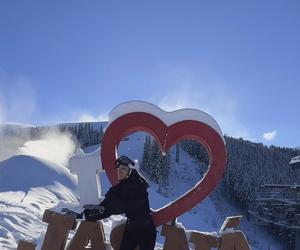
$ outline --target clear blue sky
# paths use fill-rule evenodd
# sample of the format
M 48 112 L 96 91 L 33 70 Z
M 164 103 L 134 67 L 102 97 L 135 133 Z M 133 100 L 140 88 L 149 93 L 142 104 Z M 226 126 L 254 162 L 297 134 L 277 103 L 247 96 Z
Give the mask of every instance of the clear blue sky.
M 102 119 L 113 107 L 121 102 L 134 99 L 149 101 L 167 110 L 185 107 L 197 108 L 208 112 L 216 118 L 224 132 L 235 137 L 242 137 L 263 143 L 285 146 L 300 146 L 300 2 L 295 0 L 221 1 L 82 1 L 26 1 L 2 0 L 0 4 L 0 122 L 13 122 L 34 124 L 38 125 L 66 121 Z

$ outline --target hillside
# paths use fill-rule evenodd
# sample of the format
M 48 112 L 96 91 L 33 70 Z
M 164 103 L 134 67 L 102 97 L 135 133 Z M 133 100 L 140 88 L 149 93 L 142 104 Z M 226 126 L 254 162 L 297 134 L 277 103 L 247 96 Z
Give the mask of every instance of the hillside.
M 14 249 L 18 240 L 22 238 L 34 238 L 37 243 L 41 245 L 46 226 L 41 220 L 41 216 L 46 208 L 54 208 L 58 210 L 63 207 L 67 207 L 80 210 L 78 200 L 76 178 L 61 164 L 51 160 L 48 156 L 55 158 L 53 154 L 45 154 L 45 150 L 40 156 L 48 155 L 47 159 L 38 156 L 39 151 L 34 150 L 36 146 L 44 147 L 53 153 L 56 144 L 51 139 L 48 145 L 45 140 L 38 144 L 26 142 L 27 155 L 20 155 L 20 151 L 15 152 L 16 155 L 0 163 L 0 209 L 0 219 L 1 223 L 0 234 L 0 244 L 5 249 Z M 167 192 L 160 194 L 158 184 L 148 180 L 151 185 L 149 192 L 151 207 L 155 209 L 164 206 L 177 197 L 183 194 L 191 188 L 201 179 L 203 172 L 199 166 L 199 161 L 180 148 L 180 161 L 176 162 L 175 150 L 171 148 L 170 159 L 171 168 Z M 187 229 L 213 232 L 218 232 L 225 216 L 241 214 L 242 212 L 233 206 L 222 196 L 212 194 L 192 210 L 177 218 Z M 241 226 L 254 249 L 281 249 L 276 240 L 244 218 Z M 131 135 L 119 145 L 118 154 L 125 154 L 140 161 L 142 157 L 145 134 L 140 132 Z M 123 216 L 114 216 L 103 221 L 106 235 L 108 236 L 112 226 L 117 220 L 121 220 Z M 111 186 L 105 175 L 101 174 L 103 193 Z M 157 242 L 157 250 L 165 240 L 158 233 Z M 95 145 L 85 148 L 86 153 L 94 150 L 99 146 Z M 64 151 L 64 157 L 68 157 L 68 152 Z M 30 155 L 31 151 L 35 153 Z

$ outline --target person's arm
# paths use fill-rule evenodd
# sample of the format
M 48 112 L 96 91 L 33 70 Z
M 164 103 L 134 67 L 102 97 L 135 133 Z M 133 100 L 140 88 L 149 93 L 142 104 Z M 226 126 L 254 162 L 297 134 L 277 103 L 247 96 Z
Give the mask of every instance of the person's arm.
M 99 205 L 95 207 L 90 209 L 88 208 L 84 210 L 84 213 L 86 220 L 91 221 L 95 221 L 107 218 L 114 214 L 121 214 L 125 213 L 125 208 L 124 204 L 120 198 L 119 197 L 119 188 L 116 186 L 110 188 L 108 192 L 106 193 L 105 198 Z
M 102 206 L 100 204 L 97 208 L 89 209 L 88 208 L 83 211 L 85 218 L 88 221 L 96 221 L 102 219 L 108 218 L 112 214 Z
M 111 196 L 113 197 L 105 198 L 101 204 L 107 211 L 108 211 L 112 214 L 123 214 L 125 211 L 125 205 L 121 197 L 117 196 Z

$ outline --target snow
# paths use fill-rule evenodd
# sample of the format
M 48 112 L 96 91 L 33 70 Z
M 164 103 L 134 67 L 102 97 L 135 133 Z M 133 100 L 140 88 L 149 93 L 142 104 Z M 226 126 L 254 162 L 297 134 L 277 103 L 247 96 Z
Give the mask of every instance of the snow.
M 73 203 L 78 203 L 77 186 L 76 178 L 64 167 L 53 162 L 40 158 L 24 155 L 16 155 L 0 163 L 0 249 L 16 249 L 17 242 L 21 239 L 34 239 L 38 242 L 43 233 L 48 226 L 42 222 L 42 216 L 45 210 L 51 208 L 63 200 Z
M 63 165 L 52 160 L 30 155 L 16 155 L 10 158 L 0 162 L 0 249 L 16 249 L 17 243 L 20 239 L 34 240 L 40 249 L 47 226 L 42 220 L 42 216 L 45 210 L 51 208 L 59 212 L 64 206 L 81 213 L 82 207 L 78 199 L 78 187 L 77 178 Z M 202 177 L 199 171 L 199 164 L 184 151 L 180 151 L 180 161 L 175 163 L 175 153 L 171 151 L 171 157 L 172 167 L 168 197 L 160 195 L 157 191 L 159 186 L 150 182 L 149 196 L 151 207 L 157 209 L 169 203 L 193 187 Z M 205 232 L 216 235 L 220 228 L 226 216 L 238 215 L 242 213 L 220 197 L 215 198 L 209 196 L 193 209 L 178 218 L 178 224 L 184 226 L 187 230 L 187 236 L 194 230 Z M 240 227 L 250 242 L 253 250 L 263 250 L 268 249 L 277 250 L 281 249 L 274 239 L 256 227 L 244 216 Z M 128 139 L 121 142 L 118 149 L 119 155 L 124 154 L 133 159 L 140 160 L 143 152 L 143 144 L 146 133 L 139 132 L 130 135 Z M 111 229 L 125 220 L 122 214 L 103 220 L 106 239 L 108 239 Z M 105 173 L 100 173 L 101 184 L 104 195 L 111 185 Z M 161 249 L 164 239 L 158 232 L 156 249 Z M 95 146 L 84 149 L 86 153 L 95 151 L 99 146 Z M 71 231 L 69 236 L 70 240 L 76 231 Z M 160 232 L 160 226 L 157 231 Z
M 225 141 L 221 129 L 213 117 L 206 113 L 202 111 L 195 109 L 179 109 L 174 111 L 168 112 L 163 110 L 151 103 L 143 101 L 128 101 L 130 102 L 125 102 L 118 105 L 109 113 L 108 118 L 108 124 L 106 128 L 115 120 L 124 115 L 129 113 L 138 112 L 144 112 L 149 113 L 157 117 L 162 121 L 168 126 L 184 120 L 190 120 L 199 121 L 209 126 L 217 132 L 223 140 L 225 145 Z
M 53 185 L 55 182 L 62 183 L 71 189 L 75 189 L 76 184 L 76 180 L 74 176 L 70 176 L 69 171 L 65 168 L 53 162 L 48 161 L 44 159 L 23 155 L 12 156 L 11 158 L 0 163 L 0 192 L 13 191 L 22 191 L 27 192 L 30 188 L 44 186 Z
M 119 218 L 121 219 L 117 219 L 112 222 L 111 230 L 112 230 L 116 227 L 118 226 L 126 223 L 126 218 L 124 217 Z
M 169 197 L 164 197 L 158 193 L 158 185 L 154 183 L 150 182 L 149 196 L 150 204 L 152 209 L 157 209 L 166 205 L 192 188 L 202 177 L 199 170 L 199 163 L 193 159 L 184 151 L 180 149 L 180 161 L 176 164 L 175 157 L 175 145 L 170 149 L 171 155 L 171 170 L 169 180 Z M 178 217 L 177 222 L 182 224 L 185 228 L 190 229 L 186 232 L 189 237 L 189 230 L 195 230 L 212 234 L 217 235 L 226 217 L 243 214 L 242 212 L 227 203 L 227 201 L 221 197 L 216 200 L 211 197 L 213 196 L 209 196 L 193 209 Z M 242 220 L 240 228 L 245 234 L 250 243 L 253 250 L 264 250 L 268 249 L 277 250 L 281 249 L 277 242 L 272 239 L 266 232 L 255 226 L 244 216 Z M 146 133 L 138 132 L 130 135 L 129 140 L 121 142 L 118 149 L 119 154 L 124 154 L 136 159 L 141 159 L 143 151 L 143 142 L 145 139 Z M 110 186 L 108 179 L 105 175 L 101 175 L 102 182 L 105 186 L 102 190 L 106 190 L 107 186 Z M 163 244 L 165 238 L 157 234 L 157 242 Z M 158 231 L 160 232 L 161 228 L 159 226 Z

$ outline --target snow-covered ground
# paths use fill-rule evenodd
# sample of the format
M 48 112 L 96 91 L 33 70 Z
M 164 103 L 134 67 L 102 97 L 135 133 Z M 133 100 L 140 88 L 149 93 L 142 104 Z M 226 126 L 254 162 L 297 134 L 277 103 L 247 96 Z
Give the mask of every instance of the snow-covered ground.
M 47 225 L 41 221 L 45 209 L 52 208 L 59 210 L 63 207 L 68 207 L 80 210 L 80 206 L 78 201 L 77 180 L 62 163 L 50 159 L 44 155 L 47 155 L 55 158 L 55 154 L 45 154 L 46 148 L 40 156 L 34 149 L 35 154 L 30 154 L 31 150 L 37 146 L 33 143 L 26 143 L 26 156 L 22 150 L 18 150 L 14 156 L 0 162 L 0 249 L 15 249 L 19 239 L 34 239 L 38 246 L 38 250 L 41 245 Z M 171 155 L 172 169 L 170 177 L 170 185 L 168 197 L 163 197 L 157 191 L 159 187 L 152 182 L 149 192 L 151 207 L 155 209 L 163 206 L 192 188 L 196 182 L 201 179 L 198 163 L 183 151 L 180 151 L 180 161 L 176 164 L 174 151 Z M 178 218 L 178 219 L 187 229 L 211 232 L 218 232 L 226 216 L 240 214 L 240 212 L 221 198 L 214 199 L 208 197 L 196 207 Z M 269 249 L 276 250 L 282 249 L 270 236 L 254 226 L 244 217 L 241 228 L 245 233 L 252 245 L 252 249 L 259 250 L 265 250 Z M 141 159 L 143 149 L 144 133 L 134 133 L 126 140 L 122 141 L 118 150 L 120 154 L 125 154 L 134 159 Z M 122 219 L 122 216 L 114 216 L 103 221 L 107 240 L 114 221 Z M 109 189 L 110 183 L 103 172 L 101 178 L 103 192 Z M 161 247 L 164 240 L 160 235 L 160 228 L 158 228 L 157 243 L 157 250 Z M 39 147 L 48 147 L 53 151 L 50 145 L 54 145 L 52 140 L 51 144 L 39 144 Z M 87 153 L 95 150 L 97 146 L 84 149 Z M 65 151 L 65 158 L 70 153 Z M 63 159 L 62 154 L 58 159 Z M 74 232 L 70 233 L 71 238 Z
M 72 203 L 78 202 L 78 198 L 76 194 L 76 189 L 77 185 L 76 178 L 70 174 L 66 168 L 53 162 L 47 161 L 43 159 L 31 156 L 21 155 L 16 155 L 0 163 L 0 249 L 16 249 L 17 242 L 21 239 L 37 239 L 37 243 L 40 243 L 39 239 L 45 231 L 47 225 L 41 221 L 45 209 L 51 208 L 57 204 L 62 200 Z
M 184 151 L 180 149 L 180 159 L 177 164 L 175 160 L 175 148 L 171 148 L 171 168 L 169 180 L 169 192 L 168 197 L 164 197 L 158 194 L 158 185 L 151 183 L 151 187 L 149 193 L 151 207 L 155 209 L 159 208 L 167 204 L 171 201 L 182 195 L 193 187 L 202 177 L 199 170 L 199 163 L 193 159 Z M 221 197 L 213 198 L 209 196 L 193 209 L 179 217 L 178 221 L 182 223 L 187 229 L 209 232 L 216 232 L 218 233 L 226 217 L 229 216 L 240 215 L 241 211 L 228 204 L 226 200 Z M 241 228 L 245 233 L 251 245 L 252 249 L 257 250 L 278 250 L 282 249 L 280 245 L 273 238 L 260 228 L 254 225 L 244 217 L 242 220 Z M 143 142 L 145 137 L 144 133 L 139 132 L 131 135 L 130 140 L 121 142 L 118 151 L 122 154 L 126 154 L 135 159 L 141 159 L 143 151 Z M 157 239 L 159 243 L 163 243 L 164 238 L 158 235 Z

